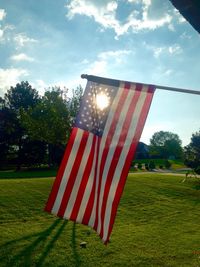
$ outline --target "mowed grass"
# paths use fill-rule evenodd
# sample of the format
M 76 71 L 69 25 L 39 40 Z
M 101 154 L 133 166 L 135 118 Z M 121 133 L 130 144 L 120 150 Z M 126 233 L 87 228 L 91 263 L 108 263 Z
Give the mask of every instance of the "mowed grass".
M 59 219 L 43 211 L 47 199 L 53 182 L 53 178 L 15 179 L 0 179 L 0 266 L 81 266 L 90 267 L 107 266 L 162 266 L 177 267 L 200 266 L 200 194 L 199 185 L 193 180 L 182 183 L 184 177 L 160 174 L 130 174 L 121 200 L 111 238 L 111 242 L 105 247 L 95 232 L 88 227 Z M 80 243 L 84 241 L 88 243 L 86 248 L 81 248 Z

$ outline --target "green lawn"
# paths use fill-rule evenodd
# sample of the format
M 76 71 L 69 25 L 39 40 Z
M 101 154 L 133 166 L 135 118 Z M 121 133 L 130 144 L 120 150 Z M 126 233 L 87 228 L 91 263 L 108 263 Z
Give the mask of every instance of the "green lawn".
M 38 168 L 31 170 L 27 169 L 27 170 L 16 171 L 14 170 L 0 171 L 0 179 L 3 178 L 7 178 L 5 179 L 12 178 L 10 179 L 19 178 L 32 178 L 49 177 L 55 177 L 57 172 L 57 169 L 53 169 L 45 168 L 44 169 L 40 168 Z
M 53 178 L 1 179 L 0 183 L 0 266 L 67 266 L 71 267 L 76 266 L 94 267 L 107 266 L 139 266 L 143 267 L 154 266 L 184 267 L 193 266 L 200 266 L 200 193 L 199 186 L 194 179 L 181 184 L 182 177 L 159 174 L 131 174 L 128 178 L 125 189 L 119 208 L 111 238 L 111 242 L 105 247 L 95 232 L 88 227 L 58 219 L 44 212 L 43 209 L 53 182 Z M 88 242 L 86 248 L 79 247 L 82 241 Z

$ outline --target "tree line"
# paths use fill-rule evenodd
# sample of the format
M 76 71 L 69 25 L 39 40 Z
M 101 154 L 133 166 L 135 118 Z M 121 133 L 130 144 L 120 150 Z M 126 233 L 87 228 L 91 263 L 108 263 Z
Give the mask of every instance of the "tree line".
M 26 80 L 9 89 L 5 94 L 4 97 L 0 97 L 0 167 L 1 169 L 13 166 L 19 169 L 23 166 L 36 166 L 47 165 L 52 166 L 60 164 L 79 106 L 83 91 L 83 88 L 80 86 L 70 92 L 66 89 L 62 90 L 58 87 L 51 87 L 46 90 L 44 96 L 40 96 L 37 90 L 32 87 Z M 178 135 L 174 133 L 164 131 L 160 131 L 153 134 L 149 146 L 140 142 L 137 149 L 136 158 L 143 158 L 181 159 L 190 167 L 195 169 L 200 168 L 200 131 L 193 134 L 189 145 L 183 148 L 182 143 Z
M 70 93 L 67 89 L 62 90 L 58 87 L 53 87 L 46 90 L 44 96 L 40 96 L 37 90 L 35 89 L 27 82 L 22 81 L 21 83 L 17 83 L 15 87 L 11 87 L 4 96 L 4 98 L 0 97 L 0 168 L 11 166 L 16 166 L 19 170 L 23 165 L 28 166 L 33 166 L 47 164 L 50 166 L 59 164 L 62 158 L 63 154 L 80 102 L 83 90 L 81 86 L 78 87 Z

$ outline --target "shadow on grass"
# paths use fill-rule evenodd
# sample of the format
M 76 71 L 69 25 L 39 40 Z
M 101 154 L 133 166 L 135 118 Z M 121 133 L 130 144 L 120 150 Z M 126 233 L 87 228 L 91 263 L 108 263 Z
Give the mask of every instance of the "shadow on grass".
M 52 225 L 43 231 L 39 232 L 35 234 L 24 236 L 21 238 L 10 241 L 3 244 L 0 248 L 12 253 L 12 246 L 17 247 L 20 241 L 21 242 L 26 241 L 31 239 L 35 237 L 37 237 L 34 241 L 27 246 L 18 253 L 12 257 L 11 257 L 7 266 L 32 266 L 33 262 L 32 263 L 33 257 L 36 253 L 35 250 L 38 249 L 42 252 L 39 258 L 35 264 L 37 266 L 42 266 L 46 258 L 64 229 L 68 221 L 60 219 L 57 219 Z M 5 257 L 0 258 L 0 261 L 3 262 L 3 260 L 8 257 L 8 255 L 3 256 Z
M 72 230 L 72 241 L 71 239 L 72 245 L 72 249 L 74 257 L 75 262 L 75 266 L 77 267 L 81 266 L 81 262 L 80 257 L 77 251 L 76 242 L 76 223 L 74 222 Z

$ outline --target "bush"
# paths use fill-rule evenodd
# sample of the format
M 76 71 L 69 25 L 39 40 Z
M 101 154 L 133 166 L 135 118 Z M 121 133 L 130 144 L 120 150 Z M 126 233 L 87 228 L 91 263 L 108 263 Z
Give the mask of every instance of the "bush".
M 154 161 L 150 161 L 149 164 L 149 170 L 152 170 L 156 168 Z
M 198 168 L 195 168 L 195 172 L 198 174 L 200 174 L 200 166 L 196 167 Z
M 138 163 L 138 169 L 140 169 L 141 171 L 142 167 L 142 163 Z
M 159 169 L 163 169 L 163 165 L 159 165 Z
M 171 167 L 171 163 L 167 160 L 165 162 L 165 168 L 168 169 Z
M 145 163 L 145 169 L 148 170 L 149 170 L 149 164 L 147 163 Z

